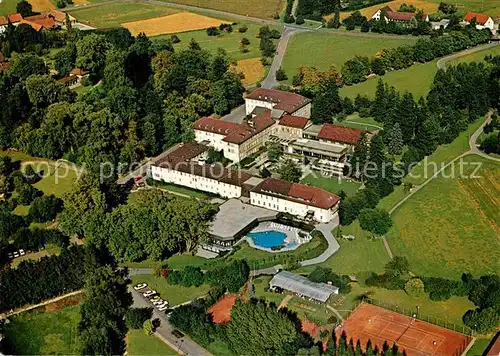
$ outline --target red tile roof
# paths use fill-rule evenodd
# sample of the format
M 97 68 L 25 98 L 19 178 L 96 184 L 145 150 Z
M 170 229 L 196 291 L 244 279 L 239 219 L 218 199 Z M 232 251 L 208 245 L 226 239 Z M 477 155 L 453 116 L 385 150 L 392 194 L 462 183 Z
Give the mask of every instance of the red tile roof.
M 66 14 L 63 12 L 53 9 L 48 13 L 53 16 L 56 21 L 60 22 L 64 22 L 66 17 Z
M 477 13 L 471 12 L 469 12 L 465 15 L 464 20 L 464 21 L 469 22 L 474 18 L 476 18 L 476 23 L 482 25 L 483 25 L 489 20 L 490 16 L 486 14 Z
M 324 124 L 321 129 L 318 135 L 318 139 L 339 142 L 347 144 L 354 145 L 358 142 L 361 136 L 366 131 L 332 124 Z
M 411 21 L 416 15 L 415 13 L 407 12 L 402 12 L 386 11 L 385 14 L 385 16 L 389 19 L 396 21 Z M 424 17 L 425 19 L 425 14 Z
M 42 25 L 32 21 L 26 20 L 22 19 L 24 20 L 19 21 L 23 24 L 29 25 L 30 26 L 36 31 L 40 31 L 43 27 Z
M 323 209 L 329 209 L 336 205 L 340 199 L 340 198 L 334 194 L 328 192 L 319 188 L 309 186 L 297 183 L 292 183 L 277 179 L 271 178 L 267 178 L 253 189 L 254 192 L 264 194 L 280 196 L 283 199 Z
M 279 125 L 291 127 L 304 129 L 307 124 L 310 121 L 306 118 L 297 116 L 288 115 L 284 115 L 279 122 Z
M 16 14 L 10 14 L 9 13 L 8 18 L 12 24 L 19 22 L 23 19 L 22 15 L 18 13 L 14 13 Z
M 223 141 L 236 144 L 241 144 L 252 137 L 268 128 L 274 124 L 275 122 L 271 115 L 271 110 L 266 110 L 265 112 L 239 125 L 237 129 L 233 131 L 224 138 Z
M 209 149 L 207 146 L 194 142 L 189 142 L 187 143 L 182 143 L 178 145 L 174 149 L 158 159 L 155 163 L 155 165 L 162 167 L 168 166 L 172 168 L 177 164 L 181 162 L 187 162 L 198 156 Z
M 282 110 L 288 113 L 292 113 L 301 108 L 307 104 L 311 102 L 311 100 L 301 95 L 293 93 L 270 89 L 257 88 L 245 98 L 256 100 L 263 101 L 276 104 L 274 106 L 275 110 L 276 109 Z
M 4 16 L 0 16 L 0 26 L 4 26 L 8 24 L 8 21 L 6 17 Z
M 224 135 L 228 135 L 239 127 L 239 125 L 235 123 L 229 122 L 208 117 L 203 117 L 198 120 L 194 122 L 194 129 Z
M 90 72 L 83 69 L 77 68 L 75 68 L 69 73 L 76 76 L 84 76 L 90 73 Z
M 12 66 L 13 65 L 9 62 L 3 62 L 5 63 L 0 63 L 0 71 L 5 71 L 9 70 Z

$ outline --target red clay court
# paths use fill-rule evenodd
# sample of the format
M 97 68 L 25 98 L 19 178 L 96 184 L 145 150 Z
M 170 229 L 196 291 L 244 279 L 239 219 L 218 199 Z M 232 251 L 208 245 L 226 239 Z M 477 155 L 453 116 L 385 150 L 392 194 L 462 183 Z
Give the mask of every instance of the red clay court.
M 213 318 L 214 323 L 225 323 L 231 321 L 231 311 L 239 295 L 232 294 L 228 294 L 222 297 L 222 298 L 209 308 L 208 313 L 212 315 L 212 320 Z
M 386 340 L 391 348 L 394 342 L 398 346 L 400 351 L 406 351 L 407 356 L 424 356 L 431 355 L 448 356 L 460 355 L 471 341 L 470 337 L 453 331 L 394 312 L 364 302 L 354 310 L 343 324 L 336 329 L 336 334 L 338 338 L 345 332 L 348 341 L 352 338 L 355 345 L 359 338 L 363 350 L 370 338 L 373 347 L 377 346 L 381 350 Z

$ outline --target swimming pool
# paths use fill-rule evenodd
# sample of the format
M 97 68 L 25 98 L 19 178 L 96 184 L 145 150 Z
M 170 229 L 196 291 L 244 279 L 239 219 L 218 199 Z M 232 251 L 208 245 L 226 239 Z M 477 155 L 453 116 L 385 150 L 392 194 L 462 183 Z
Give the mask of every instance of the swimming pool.
M 250 233 L 248 235 L 253 241 L 255 245 L 266 248 L 270 248 L 285 245 L 286 234 L 278 231 L 270 230 L 271 231 L 266 231 Z

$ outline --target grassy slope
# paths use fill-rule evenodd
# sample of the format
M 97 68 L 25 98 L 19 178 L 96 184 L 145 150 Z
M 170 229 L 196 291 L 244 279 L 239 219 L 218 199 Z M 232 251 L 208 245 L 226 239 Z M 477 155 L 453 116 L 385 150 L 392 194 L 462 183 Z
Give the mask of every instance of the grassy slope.
M 179 10 L 174 9 L 164 6 L 154 5 L 146 3 L 132 3 L 114 3 L 96 7 L 94 8 L 82 8 L 70 11 L 71 14 L 80 21 L 95 27 L 119 27 L 121 23 L 132 21 L 141 20 L 162 16 L 178 12 Z
M 367 56 L 374 56 L 380 49 L 397 47 L 406 44 L 410 44 L 417 41 L 412 39 L 407 41 L 397 40 L 344 36 L 336 34 L 335 35 L 323 33 L 303 33 L 292 36 L 287 47 L 286 53 L 283 59 L 282 67 L 287 72 L 290 82 L 300 66 L 312 66 L 316 67 L 320 70 L 325 70 L 333 65 L 339 72 L 344 63 L 356 55 Z
M 492 16 L 495 17 L 500 14 L 500 0 L 453 0 L 448 2 L 458 4 L 460 12 L 471 11 L 483 13 L 487 13 Z M 428 2 L 439 4 L 442 0 L 428 0 Z
M 385 82 L 394 87 L 401 92 L 408 90 L 417 98 L 426 95 L 430 89 L 435 75 L 437 71 L 436 60 L 423 64 L 416 64 L 409 68 L 402 70 L 389 72 L 380 78 Z M 373 99 L 375 93 L 376 87 L 379 77 L 375 77 L 367 80 L 368 81 L 351 86 L 345 86 L 340 89 L 341 96 L 345 96 L 355 98 L 357 94 L 366 95 Z
M 233 33 L 224 33 L 219 36 L 208 36 L 205 30 L 178 33 L 177 35 L 181 40 L 181 42 L 173 46 L 177 49 L 188 47 L 189 41 L 193 38 L 198 42 L 202 48 L 207 50 L 215 54 L 218 48 L 223 48 L 233 60 L 247 59 L 260 57 L 261 55 L 259 47 L 260 40 L 256 37 L 261 26 L 260 24 L 250 23 L 244 23 L 249 28 L 245 33 L 241 33 L 237 30 L 243 23 L 240 24 L 234 27 Z M 246 48 L 250 51 L 243 54 L 240 50 L 240 42 L 242 38 L 246 38 L 251 42 Z M 282 30 L 278 27 L 270 27 L 275 29 Z M 170 38 L 170 35 L 166 35 L 165 38 Z M 159 36 L 155 38 L 163 38 Z
M 243 15 L 262 18 L 270 18 L 275 14 L 281 12 L 284 2 L 283 0 L 257 0 L 250 3 L 242 2 L 238 0 L 169 0 L 172 2 L 193 6 L 218 10 Z
M 127 346 L 127 355 L 133 356 L 146 355 L 154 356 L 157 355 L 177 355 L 178 353 L 174 350 L 164 343 L 154 335 L 149 336 L 145 334 L 143 330 L 130 330 L 127 334 L 126 338 Z
M 52 354 L 78 354 L 79 352 L 76 342 L 77 324 L 80 317 L 79 310 L 79 306 L 67 307 L 55 312 L 41 312 L 37 311 L 24 313 L 10 318 L 10 323 L 5 326 L 5 335 L 8 341 L 15 346 L 15 353 L 23 355 Z
M 302 180 L 302 183 L 310 185 L 316 187 L 321 188 L 332 193 L 337 194 L 342 190 L 349 196 L 354 195 L 359 188 L 361 184 L 357 182 L 352 181 L 348 181 L 345 179 L 331 178 L 322 176 L 318 173 L 314 173 L 309 175 Z
M 199 287 L 185 287 L 177 285 L 170 285 L 164 278 L 151 275 L 139 275 L 132 277 L 132 284 L 135 285 L 141 283 L 147 283 L 151 289 L 152 288 L 158 292 L 162 298 L 166 300 L 173 306 L 192 300 L 205 294 L 209 289 L 209 285 L 203 285 Z
M 401 206 L 394 214 L 394 226 L 387 235 L 389 242 L 394 253 L 407 256 L 415 273 L 430 276 L 440 276 L 458 279 L 463 272 L 469 272 L 477 275 L 498 272 L 500 267 L 497 257 L 500 255 L 500 246 L 498 238 L 500 234 L 500 216 L 498 212 L 500 204 L 500 164 L 475 156 L 469 156 L 464 159 L 465 162 L 478 162 L 483 165 L 478 173 L 482 178 L 465 178 L 474 172 L 475 167 L 470 165 L 464 166 L 464 178 L 454 178 L 438 177 Z M 456 176 L 459 172 L 459 164 L 454 165 Z M 451 175 L 451 169 L 447 169 L 446 174 Z
M 495 46 L 495 47 L 472 53 L 459 58 L 454 59 L 447 63 L 447 66 L 452 65 L 456 65 L 460 63 L 470 62 L 475 61 L 480 61 L 484 60 L 484 57 L 489 55 L 496 56 L 500 55 L 500 46 Z

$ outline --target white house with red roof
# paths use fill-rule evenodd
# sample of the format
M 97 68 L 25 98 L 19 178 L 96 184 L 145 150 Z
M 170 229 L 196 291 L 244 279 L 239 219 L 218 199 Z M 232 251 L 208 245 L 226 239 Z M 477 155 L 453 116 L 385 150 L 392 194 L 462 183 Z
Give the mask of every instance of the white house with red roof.
M 264 146 L 276 126 L 276 122 L 271 116 L 271 110 L 267 109 L 260 114 L 254 117 L 246 119 L 240 124 L 233 123 L 207 117 L 201 118 L 194 123 L 195 141 L 212 147 L 218 151 L 223 151 L 225 157 L 234 162 L 238 162 L 247 157 L 259 151 L 260 148 Z
M 256 108 L 266 108 L 272 110 L 272 118 L 280 118 L 284 115 L 287 114 L 301 117 L 310 118 L 311 114 L 311 100 L 299 94 L 271 89 L 258 88 L 245 97 L 245 103 L 246 115 L 252 114 Z
M 395 22 L 408 23 L 415 19 L 416 20 L 417 13 L 409 12 L 401 12 L 395 11 L 389 6 L 385 6 L 376 11 L 372 16 L 371 19 L 378 20 L 384 19 L 387 22 Z M 429 21 L 429 17 L 427 14 L 423 14 L 422 21 Z
M 276 211 L 287 213 L 304 218 L 311 218 L 319 222 L 327 223 L 337 216 L 340 198 L 336 195 L 319 188 L 309 186 L 297 183 L 292 183 L 277 179 L 271 178 L 267 178 L 250 191 L 250 203 L 253 205 Z
M 327 123 L 322 126 L 317 137 L 320 142 L 324 142 L 351 146 L 352 149 L 356 145 L 363 134 L 367 134 L 367 132 L 363 130 L 332 124 Z
M 487 28 L 491 30 L 493 32 L 495 25 L 493 20 L 489 15 L 485 14 L 470 12 L 468 12 L 464 17 L 463 24 L 467 25 L 470 24 L 473 19 L 475 19 L 476 23 L 476 28 L 478 29 L 482 29 Z
M 304 130 L 312 124 L 308 118 L 286 114 L 279 121 L 276 129 L 273 134 L 280 136 L 294 138 L 302 138 Z

